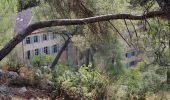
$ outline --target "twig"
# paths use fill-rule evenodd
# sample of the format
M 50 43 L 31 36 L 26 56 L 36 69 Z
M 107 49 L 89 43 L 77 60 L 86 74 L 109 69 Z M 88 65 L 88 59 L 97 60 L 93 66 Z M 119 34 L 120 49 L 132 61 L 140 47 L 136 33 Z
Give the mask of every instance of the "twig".
M 108 21 L 110 24 L 116 31 L 121 37 L 128 45 L 130 48 L 131 46 L 128 42 L 119 31 L 110 21 Z M 113 28 L 112 30 L 114 31 Z

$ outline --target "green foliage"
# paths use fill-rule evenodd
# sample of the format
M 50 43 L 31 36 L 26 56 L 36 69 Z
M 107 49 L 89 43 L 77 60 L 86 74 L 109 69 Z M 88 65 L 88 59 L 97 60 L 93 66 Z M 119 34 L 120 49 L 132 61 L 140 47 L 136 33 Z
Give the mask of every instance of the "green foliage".
M 140 85 L 139 80 L 140 82 L 142 78 L 142 74 L 138 71 L 134 69 L 130 69 L 132 70 L 128 70 L 126 74 L 122 76 L 124 77 L 120 79 L 122 80 L 120 81 L 123 81 L 123 84 L 127 86 L 128 86 L 128 90 L 130 93 L 134 93 L 132 92 L 137 93 L 140 91 Z
M 123 56 L 124 52 L 122 48 L 123 48 L 123 46 L 117 38 L 118 38 L 117 35 L 112 35 L 109 40 L 110 40 L 110 41 L 99 43 L 101 44 L 97 44 L 97 50 L 94 57 L 95 57 L 95 61 L 97 68 L 103 71 L 103 72 L 107 72 L 105 73 L 110 76 L 111 79 L 115 80 L 119 75 L 123 74 L 124 70 L 124 67 L 122 62 L 123 60 Z M 103 68 L 98 68 L 101 67 Z
M 40 0 L 22 0 L 23 2 L 22 1 L 23 9 L 22 7 L 23 10 L 33 7 L 38 6 L 40 4 Z
M 0 0 L 0 27 L 1 25 L 0 30 L 0 36 L 1 34 L 0 41 L 0 47 L 1 49 L 3 45 L 11 39 L 12 35 L 14 35 L 13 28 L 14 30 L 15 19 L 17 7 L 16 4 L 17 6 L 17 0 Z
M 73 72 L 73 71 L 67 69 L 66 67 L 59 65 L 58 67 L 57 65 L 53 73 L 54 80 L 55 78 L 55 83 L 58 89 L 62 90 L 63 92 L 64 93 L 70 96 L 81 98 L 88 100 L 92 100 L 94 98 L 98 98 L 98 96 L 102 98 L 105 91 L 105 88 L 108 82 L 107 77 L 103 75 L 97 71 L 90 68 L 90 66 L 88 67 L 83 66 L 79 68 L 77 72 Z
M 141 93 L 139 94 L 146 93 L 144 94 L 150 93 L 154 93 L 159 91 L 160 89 L 161 84 L 164 82 L 165 78 L 162 77 L 157 74 L 153 71 L 149 71 L 144 73 L 143 74 L 142 82 L 143 80 L 142 85 Z
M 118 79 L 120 75 L 124 74 L 125 69 L 121 62 L 116 62 L 116 64 L 112 64 L 108 65 L 108 67 L 107 71 L 106 71 L 110 78 L 114 80 Z
M 121 94 L 122 93 L 128 97 L 133 96 L 133 98 L 137 98 L 139 99 L 145 97 L 147 95 L 149 95 L 157 92 L 162 89 L 162 85 L 165 80 L 165 78 L 164 78 L 158 74 L 157 75 L 153 69 L 151 70 L 146 71 L 142 73 L 137 69 L 128 69 L 125 74 L 120 77 L 118 81 L 113 84 L 114 90 L 116 91 L 115 94 L 116 95 L 121 98 L 123 97 L 119 94 L 121 90 Z
M 12 71 L 19 72 L 19 69 L 25 65 L 20 61 L 20 60 L 15 50 L 11 52 L 7 57 L 6 64 L 7 66 L 6 67 L 9 67 L 4 69 L 6 69 Z M 3 64 L 4 68 L 5 67 L 5 64 L 4 66 Z
M 52 62 L 54 58 L 55 57 L 42 53 L 44 54 L 37 55 L 39 56 L 34 56 L 31 62 L 31 63 L 33 66 L 34 67 L 39 67 L 39 68 L 43 66 L 48 66 L 51 62 L 52 64 Z

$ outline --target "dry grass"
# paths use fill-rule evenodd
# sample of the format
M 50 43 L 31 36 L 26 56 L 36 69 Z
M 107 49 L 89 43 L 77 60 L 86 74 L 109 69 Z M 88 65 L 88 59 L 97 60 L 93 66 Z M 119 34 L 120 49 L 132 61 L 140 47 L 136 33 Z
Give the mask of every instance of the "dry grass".
M 161 91 L 157 93 L 150 96 L 148 96 L 147 95 L 146 100 L 170 100 L 170 93 L 168 92 Z

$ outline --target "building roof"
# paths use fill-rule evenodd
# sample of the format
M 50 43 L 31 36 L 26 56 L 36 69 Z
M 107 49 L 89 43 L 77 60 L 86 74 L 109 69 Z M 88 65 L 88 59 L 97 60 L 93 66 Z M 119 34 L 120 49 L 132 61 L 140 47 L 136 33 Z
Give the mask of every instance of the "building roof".
M 28 26 L 32 21 L 32 17 L 31 10 L 29 9 L 25 10 L 24 10 L 18 13 L 16 19 L 16 24 L 15 25 L 14 32 L 17 33 L 19 32 Z

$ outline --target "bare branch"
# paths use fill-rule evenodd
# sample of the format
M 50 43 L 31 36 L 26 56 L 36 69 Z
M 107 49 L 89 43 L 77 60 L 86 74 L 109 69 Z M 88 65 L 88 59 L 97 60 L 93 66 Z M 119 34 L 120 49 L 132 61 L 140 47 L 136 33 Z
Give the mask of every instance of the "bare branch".
M 131 46 L 128 42 L 124 37 L 114 25 L 109 21 L 110 24 L 116 31 L 127 44 L 129 47 Z M 114 31 L 113 28 L 112 30 Z
M 128 32 L 130 37 L 131 40 L 132 38 L 132 36 L 127 24 L 126 20 L 124 18 L 124 22 Z

